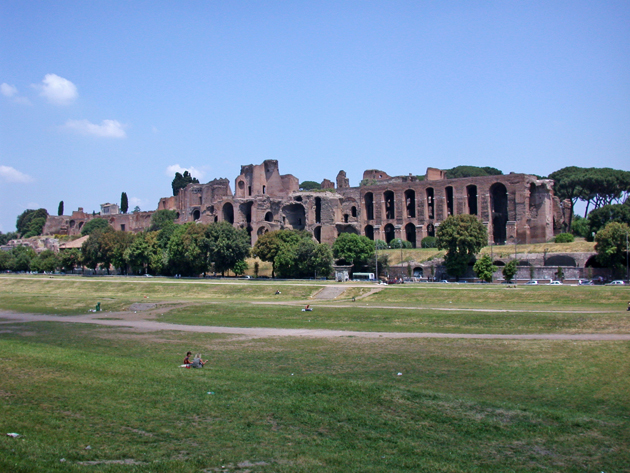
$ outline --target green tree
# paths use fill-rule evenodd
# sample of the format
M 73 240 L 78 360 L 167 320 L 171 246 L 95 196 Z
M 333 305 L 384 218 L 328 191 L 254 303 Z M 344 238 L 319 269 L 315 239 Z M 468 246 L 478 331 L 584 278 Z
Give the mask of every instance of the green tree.
M 235 266 L 246 259 L 250 254 L 250 239 L 249 235 L 245 229 L 236 229 L 226 221 L 209 224 L 206 229 L 206 238 L 208 246 L 208 255 L 209 259 L 214 265 L 215 271 L 220 272 L 223 276 L 227 270 L 234 270 Z
M 244 260 L 239 260 L 241 261 L 237 261 L 232 269 L 234 273 L 238 276 L 239 276 L 243 275 L 248 268 L 248 263 Z
M 6 245 L 10 240 L 17 239 L 19 235 L 18 234 L 17 232 L 9 232 L 5 234 L 1 232 L 0 233 L 0 245 Z
M 374 257 L 375 249 L 375 242 L 366 237 L 351 233 L 342 233 L 334 242 L 332 248 L 334 258 L 341 264 L 354 264 L 353 271 L 359 271 L 365 268 Z
M 466 272 L 468 264 L 474 256 L 477 253 L 486 245 L 488 240 L 487 231 L 484 225 L 473 215 L 462 214 L 462 215 L 452 215 L 445 219 L 437 229 L 438 248 L 447 250 L 445 257 L 445 264 L 448 274 L 455 276 L 457 280 Z
M 125 251 L 125 259 L 128 263 L 135 274 L 142 273 L 159 274 L 163 271 L 166 254 L 165 248 L 160 245 L 158 237 L 160 232 L 147 232 L 139 233 L 129 247 Z
M 517 272 L 518 267 L 517 264 L 517 260 L 513 259 L 515 260 L 510 260 L 503 268 L 502 273 L 505 279 L 508 283 L 512 282 L 513 279 Z
M 299 185 L 300 189 L 306 191 L 316 189 L 316 190 L 321 189 L 321 184 L 314 181 L 304 181 Z
M 182 188 L 185 188 L 188 184 L 193 183 L 199 183 L 198 179 L 194 178 L 188 171 L 184 171 L 183 175 L 177 171 L 172 182 L 173 195 L 177 196 L 179 192 Z
M 122 274 L 126 274 L 129 263 L 126 257 L 126 252 L 133 243 L 135 237 L 134 233 L 122 231 L 114 231 L 105 233 L 103 241 L 103 251 L 107 258 L 116 269 Z
M 15 271 L 29 271 L 31 268 L 31 262 L 37 257 L 36 252 L 32 248 L 25 246 L 19 246 L 12 249 L 13 262 L 12 260 L 13 267 L 12 270 Z
M 177 225 L 174 230 L 169 240 L 167 248 L 168 254 L 168 271 L 172 274 L 181 274 L 187 276 L 197 276 L 207 272 L 209 263 L 208 252 L 208 243 L 205 233 L 206 229 L 205 226 L 191 222 L 183 225 Z
M 484 255 L 474 263 L 473 270 L 479 279 L 488 282 L 492 282 L 494 272 L 496 272 L 497 268 L 493 263 L 489 255 Z
M 83 226 L 81 230 L 81 236 L 91 235 L 94 231 L 98 230 L 105 231 L 109 228 L 112 232 L 114 230 L 109 224 L 107 220 L 103 218 L 94 218 L 86 222 Z
M 502 171 L 492 167 L 480 167 L 468 165 L 461 165 L 455 167 L 451 169 L 446 170 L 447 178 L 451 179 L 453 178 L 476 177 L 480 176 L 497 175 L 503 175 Z
M 597 255 L 596 258 L 599 263 L 606 267 L 612 268 L 618 274 L 623 274 L 625 269 L 627 254 L 627 237 L 630 227 L 628 224 L 616 222 L 610 222 L 601 230 L 596 234 L 595 238 Z
M 64 202 L 62 201 L 59 202 L 58 211 L 58 216 L 62 216 L 64 212 Z
M 129 206 L 128 199 L 126 192 L 122 192 L 121 197 L 121 202 L 120 209 L 123 214 L 126 214 Z
M 579 215 L 574 215 L 572 225 L 572 232 L 575 236 L 584 238 L 588 238 L 591 233 L 590 226 L 588 218 L 584 218 Z
M 328 277 L 332 271 L 332 265 L 333 259 L 332 252 L 329 246 L 325 244 L 318 244 L 312 239 L 305 238 L 300 240 L 293 252 L 293 259 L 294 267 L 292 272 L 288 274 L 284 277 L 310 278 L 318 276 Z
M 587 238 L 592 241 L 592 234 L 596 233 L 605 227 L 608 223 L 613 222 L 624 223 L 630 225 L 630 206 L 623 204 L 615 204 L 613 205 L 606 205 L 598 209 L 591 211 L 588 218 L 589 229 Z
M 285 264 L 285 258 L 290 258 L 291 253 L 297 246 L 301 239 L 312 239 L 311 234 L 305 231 L 291 230 L 278 230 L 266 233 L 260 236 L 256 242 L 252 250 L 252 254 L 258 257 L 263 261 L 272 262 L 272 277 L 275 277 L 277 264 L 283 264 L 285 268 L 290 263 Z M 277 261 L 276 258 L 282 252 L 281 256 Z
M 104 269 L 109 270 L 111 263 L 111 255 L 108 253 L 109 247 L 106 240 L 106 234 L 113 232 L 114 231 L 109 225 L 103 229 L 99 228 L 95 229 L 89 234 L 89 238 L 82 244 L 81 252 L 83 264 L 91 269 L 96 270 L 99 265 Z
M 46 220 L 48 214 L 47 209 L 41 208 L 36 210 L 28 209 L 18 216 L 16 226 L 17 231 L 23 238 L 27 238 L 25 235 L 33 236 L 40 235 Z M 36 219 L 35 223 L 31 222 Z
M 131 212 L 135 214 L 140 212 L 141 211 L 140 207 L 136 205 L 133 210 L 133 211 Z
M 59 256 L 60 262 L 60 266 L 66 271 L 70 272 L 77 266 L 81 265 L 81 253 L 79 249 L 74 248 L 70 249 L 67 249 L 60 251 Z
M 573 233 L 561 233 L 557 235 L 556 235 L 554 239 L 555 244 L 556 243 L 570 243 L 574 241 L 575 239 Z
M 11 251 L 1 251 L 0 249 L 0 271 L 14 270 L 13 269 L 14 265 L 14 258 Z
M 151 224 L 148 231 L 155 231 L 160 230 L 164 228 L 169 225 L 173 225 L 178 216 L 177 211 L 173 210 L 158 210 L 152 214 L 151 219 Z
M 35 271 L 54 272 L 60 265 L 60 261 L 58 255 L 54 252 L 50 250 L 44 250 L 36 257 L 32 259 L 31 264 L 31 269 Z

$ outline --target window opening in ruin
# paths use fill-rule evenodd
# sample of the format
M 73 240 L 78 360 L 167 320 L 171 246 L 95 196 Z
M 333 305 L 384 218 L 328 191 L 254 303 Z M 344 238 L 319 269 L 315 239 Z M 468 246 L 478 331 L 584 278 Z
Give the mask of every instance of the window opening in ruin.
M 372 225 L 367 225 L 364 230 L 365 236 L 371 240 L 374 240 L 374 229 Z
M 477 185 L 468 185 L 466 188 L 467 195 L 468 213 L 472 215 L 478 215 L 477 200 Z
M 352 206 L 351 209 L 351 216 L 354 218 L 358 217 L 357 216 L 357 208 L 354 206 Z
M 238 185 L 239 189 L 244 189 L 245 184 L 242 180 L 238 182 Z
M 387 224 L 384 228 L 385 235 L 385 239 L 388 245 L 395 237 L 395 229 L 393 225 L 391 224 Z
M 429 224 L 427 227 L 427 236 L 434 237 L 435 237 L 435 228 L 433 224 Z
M 369 220 L 373 220 L 374 218 L 374 207 L 373 194 L 370 192 L 365 194 L 364 198 L 366 213 L 366 219 Z
M 434 189 L 432 188 L 428 188 L 426 189 L 427 211 L 427 215 L 429 219 L 434 219 L 435 217 L 435 210 L 434 193 Z
M 445 189 L 446 193 L 447 211 L 447 216 L 454 215 L 454 207 L 453 190 L 453 186 L 449 186 Z
M 244 218 L 247 224 L 251 223 L 252 219 L 252 210 L 253 202 L 245 202 L 247 203 L 240 204 L 239 207 L 240 211 Z
M 422 278 L 423 276 L 423 268 L 421 267 L 415 267 L 413 270 L 413 277 L 418 278 Z
M 384 193 L 385 207 L 386 219 L 394 219 L 395 217 L 395 212 L 394 195 L 393 191 L 387 191 Z
M 321 226 L 319 226 L 314 229 L 314 237 L 320 244 L 321 242 Z
M 273 222 L 273 213 L 270 211 L 268 211 L 265 215 L 264 220 L 268 222 Z
M 121 224 L 121 231 L 123 231 L 124 233 L 125 229 L 125 224 Z
M 407 213 L 407 218 L 415 218 L 416 216 L 415 191 L 410 189 L 404 192 L 405 202 Z
M 348 214 L 344 214 L 343 217 L 344 223 L 348 223 L 349 219 L 349 215 Z
M 252 194 L 252 190 L 251 186 L 248 186 L 248 195 L 251 196 Z
M 411 243 L 413 248 L 416 248 L 416 228 L 414 224 L 412 223 L 408 223 L 405 227 L 405 234 L 406 240 L 410 242 Z
M 293 229 L 300 230 L 304 229 L 304 223 L 306 220 L 305 209 L 302 204 L 295 203 L 293 204 L 285 205 L 282 209 L 284 219 L 288 220 L 288 223 Z
M 294 200 L 298 202 L 302 202 L 303 200 L 302 196 L 296 196 L 295 195 Z
M 262 188 L 262 193 L 265 194 L 266 194 L 266 187 L 264 184 Z
M 176 220 L 180 218 L 180 215 L 178 211 L 176 214 Z
M 76 222 L 74 220 L 70 220 L 69 223 L 69 228 L 73 228 Z
M 200 217 L 200 211 L 197 209 L 196 208 L 193 212 L 192 217 L 193 215 L 193 220 L 198 221 Z
M 231 224 L 235 223 L 234 222 L 234 209 L 232 204 L 228 202 L 224 204 L 223 209 L 223 220 L 228 222 Z
M 490 188 L 492 214 L 493 236 L 494 244 L 501 245 L 506 243 L 507 233 L 508 209 L 508 196 L 506 187 L 501 183 L 496 183 Z
M 264 227 L 260 227 L 257 232 L 257 235 L 260 236 L 268 232 L 267 228 Z
M 321 223 L 321 207 L 322 209 L 321 202 L 321 198 L 316 196 L 315 201 L 315 219 L 316 223 Z
M 217 223 L 219 220 L 219 218 L 216 214 L 214 217 L 214 223 Z
M 202 196 L 200 193 L 199 198 L 199 205 L 203 204 L 202 203 Z

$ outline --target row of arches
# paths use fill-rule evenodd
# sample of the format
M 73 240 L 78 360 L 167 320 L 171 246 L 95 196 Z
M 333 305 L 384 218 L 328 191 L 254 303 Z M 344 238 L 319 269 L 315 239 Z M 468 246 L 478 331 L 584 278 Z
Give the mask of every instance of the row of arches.
M 494 183 L 489 189 L 491 220 L 492 220 L 493 238 L 495 244 L 502 244 L 506 242 L 508 215 L 508 194 L 506 186 L 501 183 Z M 418 201 L 416 191 L 412 189 L 408 189 L 403 192 L 404 208 L 402 214 L 403 218 L 417 218 L 419 205 L 425 205 L 423 213 L 427 220 L 436 220 L 436 197 L 434 188 L 430 187 L 424 189 L 424 201 Z M 472 184 L 465 187 L 465 203 L 464 214 L 479 215 L 478 194 L 478 189 L 477 185 Z M 387 189 L 383 194 L 383 214 L 385 220 L 396 220 L 396 200 L 395 192 Z M 445 217 L 456 214 L 455 201 L 456 196 L 453 186 L 445 186 L 444 191 L 444 202 Z M 363 198 L 365 217 L 367 221 L 375 220 L 375 194 L 371 192 L 366 192 Z M 389 232 L 385 231 L 386 237 Z

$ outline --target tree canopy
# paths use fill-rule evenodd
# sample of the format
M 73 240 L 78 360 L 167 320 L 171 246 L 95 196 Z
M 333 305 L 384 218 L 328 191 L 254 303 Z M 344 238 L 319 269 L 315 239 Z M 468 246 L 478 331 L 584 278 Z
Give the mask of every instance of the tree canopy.
M 21 236 L 23 238 L 28 238 L 34 236 L 41 235 L 44 226 L 48 215 L 47 209 L 41 208 L 36 210 L 28 209 L 18 216 L 16 224 L 17 231 Z
M 627 240 L 630 227 L 628 224 L 616 222 L 610 222 L 601 230 L 595 235 L 595 249 L 597 252 L 597 261 L 603 266 L 611 268 L 618 274 L 623 274 L 626 266 L 627 256 Z
M 321 184 L 317 182 L 313 181 L 304 181 L 299 185 L 300 189 L 305 191 L 309 190 L 318 189 L 316 190 L 321 189 Z
M 375 248 L 375 242 L 365 236 L 361 236 L 353 233 L 342 233 L 335 241 L 332 246 L 333 254 L 340 264 L 354 264 L 353 271 L 357 271 L 366 268 L 370 260 L 374 258 Z
M 493 263 L 489 255 L 485 255 L 477 260 L 473 266 L 473 270 L 478 278 L 486 282 L 492 282 L 494 272 L 498 269 Z
M 60 201 L 58 207 L 58 216 L 62 216 L 64 212 L 64 202 L 62 201 Z
M 630 225 L 630 206 L 623 204 L 616 204 L 612 205 L 606 205 L 598 209 L 591 211 L 588 217 L 589 234 L 596 233 L 605 227 L 608 223 L 613 222 L 624 223 Z
M 177 196 L 180 190 L 186 187 L 189 183 L 194 183 L 198 184 L 199 183 L 198 179 L 193 177 L 188 171 L 184 171 L 183 175 L 177 171 L 172 182 L 173 195 Z
M 81 233 L 83 236 L 88 235 L 99 229 L 101 230 L 105 230 L 109 228 L 112 232 L 114 230 L 109 224 L 107 220 L 103 218 L 94 218 L 85 223 L 82 228 Z
M 294 230 L 284 229 L 270 232 L 264 234 L 259 237 L 252 250 L 252 254 L 258 257 L 262 260 L 272 263 L 272 277 L 276 277 L 276 270 L 279 270 L 279 275 L 286 277 L 296 271 L 297 263 L 293 261 L 293 253 L 298 246 L 301 240 L 311 240 L 312 236 L 309 232 L 301 230 Z
M 449 274 L 456 277 L 457 279 L 465 273 L 469 262 L 483 247 L 487 245 L 488 239 L 486 227 L 473 215 L 464 214 L 460 215 L 451 215 L 438 226 L 436 234 L 438 241 L 438 248 L 447 250 L 445 257 L 445 265 Z
M 497 175 L 501 175 L 504 173 L 498 169 L 491 167 L 480 167 L 469 165 L 462 165 L 446 170 L 447 178 L 451 179 L 453 178 L 476 177 L 480 176 Z
M 148 231 L 155 231 L 160 230 L 164 228 L 169 225 L 172 225 L 178 216 L 177 211 L 173 210 L 158 210 L 152 214 L 151 219 L 151 224 Z

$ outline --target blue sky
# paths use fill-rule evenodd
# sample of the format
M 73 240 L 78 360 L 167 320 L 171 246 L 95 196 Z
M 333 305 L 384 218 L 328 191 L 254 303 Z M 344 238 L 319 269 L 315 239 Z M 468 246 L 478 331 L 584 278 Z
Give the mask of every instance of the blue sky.
M 428 166 L 444 168 L 467 164 L 545 175 L 569 165 L 630 169 L 630 1 L 310 1 L 27 1 L 1 0 L 0 11 L 0 232 L 14 231 L 16 218 L 24 209 L 43 207 L 55 215 L 59 201 L 64 200 L 66 214 L 80 207 L 98 211 L 102 202 L 119 202 L 122 190 L 128 193 L 131 209 L 154 210 L 160 197 L 170 195 L 174 169 L 188 169 L 203 182 L 225 176 L 233 183 L 242 164 L 259 163 L 266 159 L 279 159 L 281 173 L 290 173 L 302 180 L 334 179 L 340 169 L 345 170 L 352 186 L 358 184 L 365 169 L 378 168 L 392 175 L 423 174 Z

